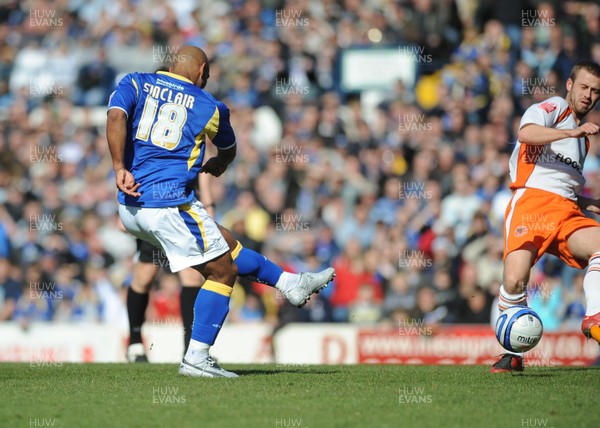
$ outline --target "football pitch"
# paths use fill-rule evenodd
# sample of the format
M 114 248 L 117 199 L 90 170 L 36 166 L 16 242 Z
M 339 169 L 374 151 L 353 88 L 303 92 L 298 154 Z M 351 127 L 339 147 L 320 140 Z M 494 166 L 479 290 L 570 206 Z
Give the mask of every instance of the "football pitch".
M 223 365 L 241 376 L 237 379 L 201 379 L 180 377 L 176 365 L 154 364 L 55 364 L 50 366 L 13 363 L 2 363 L 0 367 L 0 427 L 7 427 L 236 427 L 298 427 L 302 428 L 347 427 L 598 427 L 598 389 L 600 385 L 600 368 L 528 367 L 524 374 L 490 374 L 484 366 L 411 366 L 389 365 L 321 366 Z

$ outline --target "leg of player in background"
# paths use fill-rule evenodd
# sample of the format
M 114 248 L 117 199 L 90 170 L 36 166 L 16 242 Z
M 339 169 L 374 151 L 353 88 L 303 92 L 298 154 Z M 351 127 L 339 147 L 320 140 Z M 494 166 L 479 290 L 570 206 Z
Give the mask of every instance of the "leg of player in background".
M 138 261 L 135 266 L 132 284 L 128 291 L 127 306 L 130 328 L 130 342 L 127 352 L 127 358 L 129 362 L 148 362 L 145 349 L 142 343 L 141 329 L 145 319 L 145 314 L 149 300 L 149 291 L 152 283 L 159 270 L 155 264 Z M 184 355 L 187 350 L 191 336 L 194 312 L 194 303 L 204 279 L 194 268 L 188 268 L 179 272 L 179 276 L 182 286 L 180 296 L 180 304 L 182 320 L 184 331 Z
M 510 252 L 506 257 L 504 262 L 503 285 L 500 286 L 498 307 L 501 313 L 508 308 L 519 305 L 527 306 L 527 291 L 526 289 L 530 274 L 531 268 L 537 255 L 537 249 L 533 244 L 529 243 L 520 249 Z M 517 371 L 523 371 L 523 354 L 510 352 L 508 351 L 489 369 L 493 373 L 497 373 Z
M 567 242 L 571 253 L 577 258 L 584 260 L 588 260 L 588 265 L 586 273 L 584 277 L 584 291 L 586 299 L 586 311 L 585 316 L 582 322 L 582 332 L 586 337 L 592 338 L 600 344 L 600 236 L 600 227 L 587 227 L 589 228 L 580 229 L 572 233 Z
M 180 296 L 180 306 L 182 321 L 184 332 L 184 356 L 187 351 L 191 337 L 194 317 L 194 306 L 201 286 L 204 282 L 203 276 L 196 270 L 192 268 L 188 268 L 179 272 L 180 281 L 182 286 Z
M 130 362 L 148 362 L 142 342 L 141 332 L 142 326 L 145 320 L 145 314 L 149 299 L 149 289 L 158 271 L 158 267 L 153 263 L 145 262 L 138 260 L 134 268 L 133 276 L 131 285 L 128 290 L 127 299 L 127 307 L 129 322 L 130 341 L 127 351 L 127 360 Z

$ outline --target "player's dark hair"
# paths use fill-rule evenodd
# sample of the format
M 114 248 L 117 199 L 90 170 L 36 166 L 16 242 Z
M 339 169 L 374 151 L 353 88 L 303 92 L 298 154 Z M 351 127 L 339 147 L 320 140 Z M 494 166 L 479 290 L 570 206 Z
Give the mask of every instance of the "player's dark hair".
M 586 60 L 584 61 L 580 61 L 573 66 L 569 77 L 571 81 L 575 81 L 577 75 L 582 68 L 595 76 L 600 78 L 600 65 L 595 62 Z

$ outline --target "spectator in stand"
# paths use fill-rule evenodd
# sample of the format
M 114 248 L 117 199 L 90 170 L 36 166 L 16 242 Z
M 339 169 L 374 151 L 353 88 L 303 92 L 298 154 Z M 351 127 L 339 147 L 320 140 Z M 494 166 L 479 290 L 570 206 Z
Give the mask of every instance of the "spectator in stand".
M 116 76 L 115 70 L 110 65 L 108 56 L 105 48 L 101 48 L 94 59 L 89 63 L 84 65 L 80 68 L 77 80 L 77 89 L 75 97 L 77 105 L 88 106 L 104 105 L 108 103 L 109 96 L 113 89 Z
M 438 306 L 436 302 L 436 294 L 434 289 L 428 286 L 423 286 L 417 291 L 416 300 L 416 305 L 411 312 L 411 318 L 418 321 L 418 322 L 428 326 L 441 323 L 448 314 L 448 309 L 444 306 Z
M 10 266 L 9 260 L 0 258 L 0 321 L 12 320 L 21 294 L 21 288 L 19 284 L 15 279 L 11 277 Z
M 334 267 L 336 271 L 336 278 L 334 281 L 334 289 L 331 296 L 331 303 L 333 307 L 333 317 L 335 321 L 348 321 L 348 308 L 355 302 L 359 296 L 359 290 L 361 286 L 369 286 L 373 288 L 375 298 L 379 301 L 382 297 L 381 285 L 371 270 L 370 272 L 366 258 L 362 253 L 359 241 L 355 239 L 351 239 L 346 247 L 346 251 L 334 262 Z
M 355 324 L 367 325 L 370 324 L 372 325 L 377 323 L 382 317 L 382 308 L 376 297 L 375 290 L 371 284 L 363 284 L 359 286 L 357 296 L 350 306 L 348 312 L 348 321 Z
M 416 298 L 415 290 L 409 286 L 406 273 L 398 272 L 391 279 L 384 299 L 383 306 L 384 313 L 388 316 L 398 310 L 404 310 L 409 311 L 415 306 Z
M 158 289 L 150 295 L 150 300 L 148 308 L 148 314 L 147 318 L 161 324 L 175 323 L 180 321 L 180 302 L 179 298 L 180 288 L 180 284 L 177 275 L 169 273 L 162 272 L 158 282 Z
M 472 294 L 461 301 L 460 314 L 458 320 L 461 323 L 466 323 L 489 324 L 490 322 L 491 305 L 493 300 L 492 296 L 480 287 L 476 287 Z

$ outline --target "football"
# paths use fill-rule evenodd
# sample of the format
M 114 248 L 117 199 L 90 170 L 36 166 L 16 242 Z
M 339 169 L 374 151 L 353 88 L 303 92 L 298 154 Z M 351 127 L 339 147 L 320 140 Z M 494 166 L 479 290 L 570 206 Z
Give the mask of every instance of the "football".
M 515 306 L 506 310 L 501 314 L 496 322 L 495 333 L 497 339 L 501 346 L 507 350 L 513 352 L 525 352 L 530 350 L 535 347 L 541 338 L 543 333 L 543 325 L 541 320 L 537 313 L 527 306 Z

